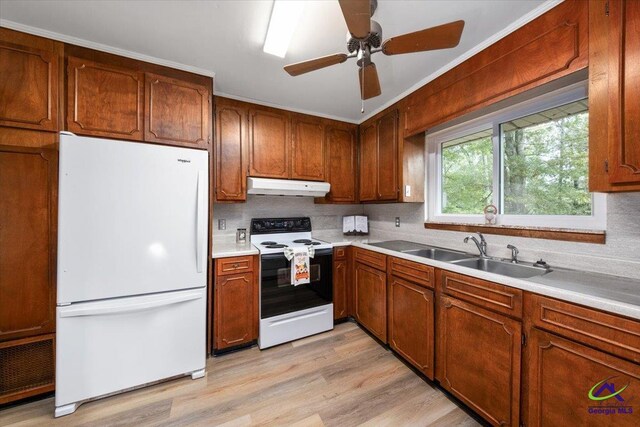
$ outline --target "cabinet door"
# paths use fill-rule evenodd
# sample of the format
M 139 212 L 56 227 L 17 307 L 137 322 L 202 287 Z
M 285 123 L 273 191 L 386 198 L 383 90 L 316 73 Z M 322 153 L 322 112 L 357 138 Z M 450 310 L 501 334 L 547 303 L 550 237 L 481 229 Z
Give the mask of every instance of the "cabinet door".
M 347 294 L 348 268 L 346 260 L 334 260 L 333 267 L 333 293 L 334 315 L 334 319 L 342 319 L 347 317 Z
M 398 117 L 398 111 L 394 110 L 381 118 L 378 125 L 377 158 L 377 196 L 378 200 L 387 201 L 392 201 L 398 199 Z
M 563 425 L 586 426 L 613 425 L 618 426 L 640 426 L 640 412 L 637 407 L 637 396 L 640 389 L 640 365 L 616 357 L 536 329 L 532 329 L 527 345 L 527 389 L 524 402 L 527 407 L 528 419 L 524 420 L 526 426 L 559 426 Z
M 210 96 L 209 89 L 204 86 L 154 74 L 149 73 L 145 75 L 145 140 L 147 141 L 194 148 L 206 148 L 210 142 L 209 128 L 210 112 Z
M 519 415 L 521 353 L 521 323 L 507 317 L 441 294 L 439 298 L 438 333 L 436 365 L 436 376 L 442 386 L 473 409 L 493 425 L 505 425 L 518 426 Z
M 387 343 L 387 315 L 386 274 L 383 272 L 357 262 L 355 268 L 355 313 L 357 321 L 383 342 Z
M 233 104 L 218 104 L 216 110 L 216 136 L 215 140 L 216 148 L 216 201 L 246 201 L 246 179 L 245 156 L 247 121 L 247 109 Z
M 373 201 L 377 200 L 377 179 L 378 175 L 377 152 L 377 123 L 374 123 L 361 130 L 360 157 L 360 167 L 359 174 L 360 178 L 359 193 L 359 201 Z
M 68 96 L 67 124 L 68 130 L 78 134 L 100 136 L 124 139 L 139 140 L 143 139 L 142 125 L 143 121 L 144 75 L 136 71 L 115 67 L 73 57 L 69 57 L 67 70 Z
M 394 276 L 390 276 L 389 289 L 389 307 L 388 330 L 390 346 L 429 378 L 434 379 L 434 293 L 430 290 Z
M 0 212 L 0 285 L 0 341 L 48 333 L 55 331 L 55 259 L 56 241 L 55 232 L 56 222 L 57 152 L 43 149 L 0 146 L 0 197 L 2 208 Z
M 214 326 L 215 348 L 219 350 L 250 342 L 257 338 L 257 321 L 258 317 L 256 295 L 256 286 L 253 273 L 245 273 L 225 276 L 217 276 L 214 285 L 215 293 Z
M 292 121 L 292 161 L 291 178 L 296 179 L 305 180 L 324 181 L 325 177 L 325 146 L 324 125 L 320 119 L 316 119 L 308 116 L 295 115 Z
M 333 202 L 356 202 L 356 178 L 357 174 L 356 157 L 356 136 L 355 129 L 346 129 L 329 126 L 326 131 L 327 148 L 327 180 L 331 184 L 331 188 L 327 198 Z
M 289 126 L 289 118 L 285 113 L 274 110 L 250 109 L 250 141 L 249 145 L 250 167 L 249 174 L 254 177 L 289 178 L 290 137 Z
M 53 52 L 17 45 L 0 40 L 0 125 L 4 126 L 51 131 L 58 131 L 58 113 L 59 57 Z
M 613 92 L 610 96 L 612 108 L 610 128 L 611 132 L 610 138 L 609 159 L 610 182 L 615 184 L 630 183 L 640 183 L 640 104 L 638 100 L 640 96 L 640 2 L 633 0 L 610 1 L 610 31 L 611 37 L 609 43 L 610 48 L 609 87 Z

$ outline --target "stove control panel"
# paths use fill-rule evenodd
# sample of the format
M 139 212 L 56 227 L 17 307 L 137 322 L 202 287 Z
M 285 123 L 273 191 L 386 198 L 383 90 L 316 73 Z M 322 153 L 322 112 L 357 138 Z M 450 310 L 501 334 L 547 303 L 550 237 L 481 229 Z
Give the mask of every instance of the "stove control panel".
M 305 232 L 312 232 L 310 217 L 298 217 L 296 218 L 269 218 L 251 219 L 251 234 L 265 234 L 282 233 Z

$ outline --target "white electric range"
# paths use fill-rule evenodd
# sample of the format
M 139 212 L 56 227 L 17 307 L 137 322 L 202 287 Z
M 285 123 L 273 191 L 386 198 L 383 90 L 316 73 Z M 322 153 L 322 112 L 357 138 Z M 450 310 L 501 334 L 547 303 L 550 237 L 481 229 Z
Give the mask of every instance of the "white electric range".
M 332 244 L 311 238 L 311 221 L 307 216 L 296 218 L 283 218 L 251 219 L 251 243 L 259 249 L 261 257 L 260 278 L 260 318 L 259 347 L 262 349 L 318 333 L 333 329 L 332 252 Z M 314 247 L 314 256 L 310 260 L 311 280 L 309 284 L 295 286 L 291 284 L 291 262 L 284 255 L 285 248 L 296 248 L 305 246 Z

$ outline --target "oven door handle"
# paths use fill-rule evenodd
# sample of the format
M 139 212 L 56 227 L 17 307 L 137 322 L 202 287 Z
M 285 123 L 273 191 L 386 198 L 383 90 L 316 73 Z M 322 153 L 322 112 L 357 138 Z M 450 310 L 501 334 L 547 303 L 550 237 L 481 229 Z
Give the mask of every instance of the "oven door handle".
M 286 259 L 283 253 L 276 253 L 274 254 L 267 254 L 261 255 L 261 259 L 264 260 L 281 259 L 285 258 Z M 316 249 L 314 258 L 310 259 L 315 259 L 320 256 L 326 256 L 334 254 L 332 249 L 320 249 L 322 250 L 317 250 Z

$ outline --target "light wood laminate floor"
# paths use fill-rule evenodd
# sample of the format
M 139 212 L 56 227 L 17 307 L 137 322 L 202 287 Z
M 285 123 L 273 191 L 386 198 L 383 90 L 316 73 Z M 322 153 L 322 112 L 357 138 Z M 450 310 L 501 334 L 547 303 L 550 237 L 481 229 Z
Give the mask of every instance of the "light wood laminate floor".
M 53 420 L 54 400 L 49 398 L 10 408 L 0 411 L 0 425 L 22 426 L 43 425 L 88 426 L 175 426 L 198 425 L 248 426 L 252 425 L 333 426 L 474 426 L 479 424 L 443 394 L 422 379 L 353 323 L 342 323 L 332 331 L 262 351 L 255 348 L 208 359 L 206 379 L 182 378 L 81 405 L 75 414 Z

